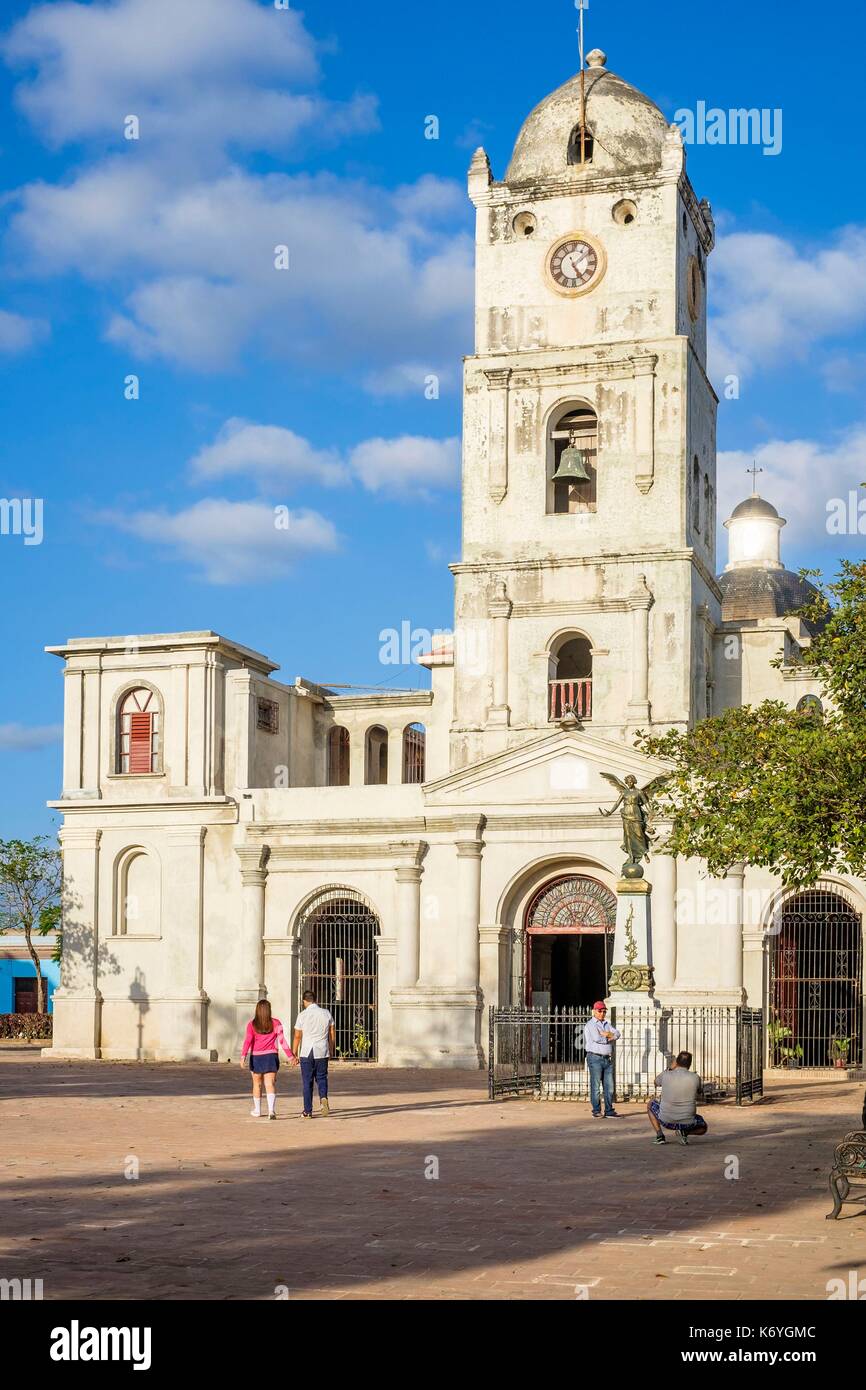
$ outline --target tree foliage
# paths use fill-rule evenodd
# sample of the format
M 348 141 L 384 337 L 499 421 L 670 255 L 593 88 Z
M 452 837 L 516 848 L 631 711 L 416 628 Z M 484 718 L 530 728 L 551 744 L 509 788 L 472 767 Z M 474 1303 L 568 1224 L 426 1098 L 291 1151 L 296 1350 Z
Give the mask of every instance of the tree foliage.
M 776 700 L 726 710 L 685 732 L 674 730 L 662 736 L 641 736 L 642 750 L 671 764 L 673 777 L 657 798 L 657 816 L 671 819 L 672 829 L 666 848 L 671 852 L 705 859 L 711 874 L 722 875 L 736 861 L 765 866 L 791 888 L 806 887 L 828 871 L 866 877 L 866 562 L 843 561 L 837 580 L 825 585 L 814 571 L 817 593 L 799 615 L 819 629 L 797 660 L 814 671 L 825 705 L 824 713 L 799 712 Z
M 0 841 L 0 932 L 22 932 L 36 972 L 38 992 L 38 1009 L 41 1014 L 46 1011 L 45 983 L 38 954 L 33 942 L 33 932 L 43 935 L 57 928 L 60 914 L 61 888 L 61 854 L 46 837 L 40 836 L 28 841 L 18 840 Z

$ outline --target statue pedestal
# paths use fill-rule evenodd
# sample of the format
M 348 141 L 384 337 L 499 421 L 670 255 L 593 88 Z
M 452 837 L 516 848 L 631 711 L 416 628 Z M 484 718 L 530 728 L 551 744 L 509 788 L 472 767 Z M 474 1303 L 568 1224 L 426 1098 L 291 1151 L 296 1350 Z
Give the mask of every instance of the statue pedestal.
M 643 879 L 620 879 L 617 885 L 617 914 L 612 965 L 606 1002 L 612 1013 L 612 1021 L 622 1034 L 614 1049 L 617 1097 L 622 1100 L 633 1094 L 645 1094 L 657 1071 L 657 1047 L 660 1007 L 653 994 L 651 935 L 651 885 Z
M 651 884 L 643 879 L 620 879 L 617 884 L 617 910 L 612 965 L 608 986 L 609 991 L 608 1006 L 626 1003 L 647 1006 L 652 1002 L 653 984 L 651 961 Z

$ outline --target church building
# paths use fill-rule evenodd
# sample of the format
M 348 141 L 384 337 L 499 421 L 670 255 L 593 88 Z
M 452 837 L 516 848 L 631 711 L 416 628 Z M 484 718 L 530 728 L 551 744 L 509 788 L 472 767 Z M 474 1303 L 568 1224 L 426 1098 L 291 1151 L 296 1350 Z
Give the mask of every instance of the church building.
M 341 693 L 300 678 L 281 682 L 274 660 L 211 631 L 74 639 L 48 650 L 65 662 L 65 730 L 61 833 L 66 889 L 62 982 L 54 995 L 54 1057 L 232 1059 L 260 996 L 288 1021 L 310 983 L 335 1016 L 340 1055 L 397 1066 L 478 1067 L 484 1063 L 489 1005 L 585 1006 L 608 994 L 623 833 L 606 773 L 644 785 L 666 769 L 636 749 L 635 734 L 685 728 L 725 708 L 776 697 L 793 706 L 818 694 L 813 674 L 796 660 L 811 634 L 796 615 L 809 587 L 784 567 L 779 543 L 785 519 L 753 489 L 726 521 L 728 558 L 717 568 L 716 396 L 706 370 L 708 268 L 715 241 L 711 205 L 691 188 L 681 136 L 651 100 L 608 69 L 606 55 L 595 49 L 580 73 L 543 100 L 525 120 L 502 180 L 481 148 L 472 158 L 467 187 L 476 212 L 475 350 L 465 362 L 461 558 L 454 566 L 454 630 L 421 658 L 432 684 L 418 691 Z M 803 1067 L 830 1067 L 834 1040 L 848 1039 L 848 1065 L 862 1063 L 864 884 L 835 877 L 791 898 L 764 871 L 741 865 L 714 881 L 701 863 L 650 854 L 652 996 L 665 1005 L 750 1005 L 783 1022 Z

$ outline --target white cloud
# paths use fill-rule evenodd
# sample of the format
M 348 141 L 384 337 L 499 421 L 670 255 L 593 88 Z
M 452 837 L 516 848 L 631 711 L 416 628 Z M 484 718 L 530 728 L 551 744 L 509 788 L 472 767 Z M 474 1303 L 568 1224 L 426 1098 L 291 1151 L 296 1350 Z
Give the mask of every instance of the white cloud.
M 335 551 L 338 544 L 337 532 L 330 521 L 314 511 L 301 509 L 288 513 L 288 526 L 278 525 L 277 509 L 260 502 L 231 502 L 220 499 L 203 499 L 189 508 L 173 514 L 163 511 L 142 511 L 134 513 L 103 512 L 93 519 L 165 548 L 172 556 L 194 567 L 207 582 L 219 585 L 253 583 L 289 574 L 296 560 L 308 553 Z
M 17 90 L 18 104 L 50 144 L 108 136 L 120 143 L 125 116 L 139 117 L 141 144 L 168 143 L 174 152 L 195 150 L 204 161 L 225 145 L 281 151 L 303 130 L 305 138 L 369 129 L 376 125 L 375 104 L 364 96 L 342 107 L 309 91 L 320 77 L 316 46 L 298 11 L 265 6 L 250 0 L 117 0 L 113 3 L 37 5 L 12 28 L 2 48 L 9 65 L 32 72 Z
M 394 190 L 334 176 L 251 172 L 231 162 L 241 150 L 285 153 L 293 138 L 298 149 L 376 127 L 374 102 L 361 96 L 339 105 L 318 95 L 319 52 L 298 11 L 242 0 L 116 0 L 92 5 L 64 3 L 37 6 L 13 28 L 3 47 L 7 61 L 26 71 L 16 95 L 42 137 L 50 142 L 99 141 L 101 148 L 61 183 L 34 182 L 16 191 L 8 245 L 21 269 L 36 276 L 77 274 L 104 289 L 105 337 L 129 353 L 207 371 L 229 369 L 247 349 L 310 370 L 349 371 L 365 380 L 404 361 L 454 361 L 471 343 L 473 248 L 469 208 L 461 185 L 430 174 Z M 132 113 L 140 120 L 140 140 L 123 140 L 122 121 Z M 289 247 L 289 269 L 275 268 L 275 248 Z
M 720 238 L 711 261 L 711 303 L 720 307 L 710 318 L 710 369 L 715 380 L 730 373 L 741 375 L 808 357 L 816 345 L 866 324 L 866 228 L 854 226 L 840 230 L 831 246 L 817 247 L 797 245 L 779 236 L 765 233 L 733 232 Z
M 458 379 L 453 367 L 440 364 L 401 362 L 368 374 L 363 381 L 364 388 L 372 395 L 382 397 L 396 397 L 412 395 L 433 400 L 442 392 L 454 388 Z M 429 394 L 435 385 L 435 394 Z M 431 378 L 435 378 L 435 383 L 431 382 Z
M 48 325 L 41 319 L 28 318 L 5 310 L 0 310 L 0 353 L 10 354 L 25 351 L 48 335 Z
M 222 426 L 214 443 L 203 447 L 190 462 L 190 471 L 194 479 L 207 480 L 233 475 L 253 477 L 264 483 L 291 483 L 312 480 L 327 486 L 334 486 L 347 479 L 347 471 L 335 450 L 316 450 L 308 441 L 287 428 L 252 423 L 238 418 L 231 418 Z
M 728 518 L 734 506 L 750 493 L 750 480 L 746 475 L 754 460 L 763 471 L 756 480 L 759 493 L 774 505 L 788 523 L 782 534 L 783 556 L 785 545 L 827 544 L 827 503 L 834 498 L 845 498 L 866 479 L 866 425 L 857 425 L 832 444 L 806 439 L 770 440 L 749 451 L 725 451 L 718 454 L 719 514 L 722 521 Z
M 37 750 L 61 742 L 63 731 L 63 725 L 27 726 L 17 723 L 0 724 L 0 749 Z
M 94 281 L 130 285 L 124 304 L 110 318 L 106 336 L 141 356 L 156 356 L 204 370 L 227 367 L 250 345 L 277 359 L 333 371 L 357 370 L 363 360 L 363 378 L 420 354 L 434 361 L 453 360 L 471 343 L 473 248 L 469 232 L 430 231 L 423 244 L 406 224 L 391 192 L 326 176 L 253 175 L 236 170 L 208 179 L 171 183 L 156 169 L 114 158 L 83 172 L 66 185 L 31 184 L 20 192 L 20 209 L 11 221 L 11 240 L 21 262 L 34 274 L 75 272 Z M 289 247 L 289 270 L 274 269 L 274 248 Z
M 456 438 L 441 440 L 415 436 L 404 436 L 393 439 L 374 438 L 354 447 L 349 459 L 353 470 L 367 490 L 401 498 L 426 496 L 430 488 L 451 487 L 456 483 L 459 471 L 460 441 Z

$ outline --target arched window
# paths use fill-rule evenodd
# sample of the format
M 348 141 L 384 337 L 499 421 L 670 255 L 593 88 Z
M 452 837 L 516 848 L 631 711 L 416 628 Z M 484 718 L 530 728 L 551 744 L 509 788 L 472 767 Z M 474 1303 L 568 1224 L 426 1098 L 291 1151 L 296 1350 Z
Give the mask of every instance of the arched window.
M 571 514 L 596 510 L 597 493 L 598 423 L 595 411 L 587 404 L 573 403 L 562 408 L 554 417 L 549 435 L 547 512 L 552 513 Z
M 831 882 L 818 882 L 815 886 L 788 896 L 776 909 L 769 949 L 769 980 L 770 1066 L 825 1068 L 837 1066 L 861 1067 L 863 1059 L 863 932 L 860 914 L 841 889 Z
M 162 740 L 160 698 L 150 687 L 139 687 L 132 690 L 125 695 L 118 707 L 117 754 L 116 772 L 124 774 L 137 775 L 161 772 L 162 754 Z
M 425 755 L 426 733 L 424 726 L 416 723 L 405 727 L 403 734 L 403 758 L 402 781 L 408 784 L 419 784 L 425 781 Z
M 157 936 L 160 930 L 160 892 L 159 867 L 156 859 L 143 848 L 135 846 L 122 852 L 117 862 L 115 884 L 115 907 L 114 930 L 116 935 L 134 935 Z
M 388 732 L 382 725 L 371 726 L 366 735 L 365 754 L 365 783 L 369 785 L 383 785 L 387 783 L 388 777 Z
M 329 730 L 327 746 L 327 786 L 348 786 L 350 781 L 350 736 L 347 728 L 340 726 L 334 726 Z
M 701 507 L 701 476 L 698 458 L 696 454 L 693 460 L 692 479 L 692 513 L 691 522 L 694 532 L 699 535 L 700 531 Z
M 579 719 L 589 719 L 592 715 L 592 645 L 588 638 L 579 634 L 569 634 L 559 639 L 549 655 L 549 698 L 548 719 L 551 723 L 561 718 L 571 710 Z
M 569 138 L 567 157 L 567 164 L 572 165 L 588 164 L 592 162 L 594 144 L 593 134 L 587 125 L 578 123 L 573 129 Z M 580 139 L 583 131 L 583 140 Z

